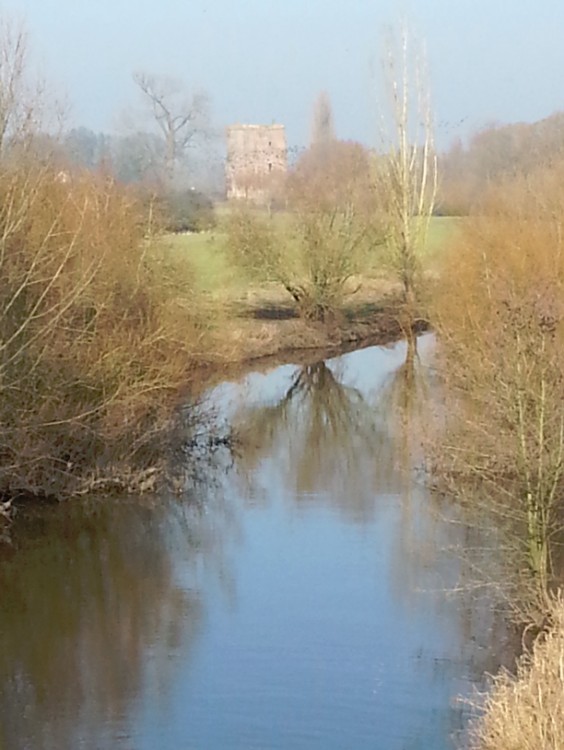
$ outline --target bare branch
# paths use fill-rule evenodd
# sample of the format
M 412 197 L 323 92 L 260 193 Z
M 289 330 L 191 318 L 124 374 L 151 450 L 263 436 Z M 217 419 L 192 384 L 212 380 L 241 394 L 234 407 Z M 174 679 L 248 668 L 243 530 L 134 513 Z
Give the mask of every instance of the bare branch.
M 392 262 L 403 286 L 406 317 L 406 330 L 410 330 L 415 311 L 415 303 L 421 264 L 421 253 L 425 245 L 430 219 L 434 210 L 437 187 L 437 159 L 434 146 L 433 123 L 425 65 L 419 45 L 413 40 L 405 22 L 396 38 L 390 31 L 386 40 L 386 50 L 383 62 L 383 72 L 387 95 L 387 116 L 382 114 L 380 135 L 385 155 L 378 171 L 378 180 L 381 200 L 387 204 L 388 232 Z
M 169 182 L 173 181 L 176 167 L 185 154 L 187 149 L 197 140 L 209 132 L 209 99 L 204 92 L 187 93 L 185 86 L 181 82 L 169 77 L 152 75 L 138 71 L 132 78 L 140 90 L 153 120 L 163 138 L 165 145 L 165 159 L 164 170 L 166 178 Z

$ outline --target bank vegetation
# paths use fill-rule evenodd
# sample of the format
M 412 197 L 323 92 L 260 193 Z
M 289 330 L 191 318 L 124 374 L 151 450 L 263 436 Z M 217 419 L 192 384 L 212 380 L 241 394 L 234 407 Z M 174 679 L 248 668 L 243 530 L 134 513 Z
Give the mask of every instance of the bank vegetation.
M 481 716 L 472 724 L 470 732 L 470 749 L 475 750 L 560 750 L 564 745 L 564 604 L 561 599 L 553 601 L 548 610 L 550 626 L 536 641 L 531 650 L 522 656 L 518 663 L 515 675 L 505 671 L 493 678 L 490 689 L 478 706 Z
M 186 387 L 202 353 L 204 322 L 193 294 L 187 269 L 175 267 L 154 237 L 149 215 L 129 192 L 104 175 L 65 175 L 30 154 L 4 166 L 0 174 L 0 479 L 0 492 L 5 501 L 23 494 L 61 498 L 67 495 L 108 488 L 135 489 L 161 468 L 162 448 L 179 388 Z
M 563 165 L 557 166 L 493 187 L 476 214 L 461 224 L 457 244 L 447 256 L 435 294 L 435 317 L 440 343 L 440 367 L 445 379 L 448 407 L 447 428 L 440 447 L 440 475 L 454 493 L 463 498 L 478 522 L 487 524 L 493 520 L 505 539 L 506 576 L 502 584 L 516 600 L 542 612 L 558 579 L 564 500 L 564 402 L 562 398 L 564 365 L 564 251 L 562 227 L 564 216 Z
M 515 619 L 525 634 L 526 651 L 514 675 L 504 673 L 495 678 L 472 730 L 472 747 L 478 750 L 527 750 L 531 748 L 556 749 L 564 746 L 564 621 L 561 595 L 564 531 L 564 192 L 564 163 L 556 161 L 523 174 L 507 176 L 490 185 L 467 218 L 460 220 L 456 241 L 445 258 L 433 295 L 434 322 L 438 336 L 438 369 L 442 377 L 445 401 L 432 468 L 437 485 L 459 504 L 464 524 L 481 531 L 477 538 L 491 540 L 496 547 L 497 570 L 479 571 L 479 565 L 473 567 L 474 584 L 494 589 L 508 617 Z

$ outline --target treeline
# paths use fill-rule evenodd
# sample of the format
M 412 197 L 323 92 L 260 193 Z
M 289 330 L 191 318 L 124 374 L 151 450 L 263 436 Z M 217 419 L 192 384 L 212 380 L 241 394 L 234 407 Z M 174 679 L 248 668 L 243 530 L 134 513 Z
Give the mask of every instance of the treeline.
M 62 172 L 69 176 L 86 171 L 109 176 L 122 185 L 133 187 L 144 202 L 157 201 L 164 228 L 173 232 L 205 230 L 215 226 L 214 198 L 222 197 L 222 177 L 219 173 L 221 166 L 208 154 L 196 148 L 192 154 L 179 156 L 172 177 L 165 172 L 166 150 L 164 139 L 155 133 L 140 131 L 122 135 L 98 133 L 84 127 L 78 127 L 56 136 L 50 136 L 44 133 L 36 137 L 37 147 Z
M 124 184 L 161 181 L 162 177 L 162 166 L 164 158 L 164 144 L 162 138 L 153 133 L 142 131 L 121 135 L 97 132 L 85 127 L 77 127 L 63 133 L 61 137 L 53 138 L 49 144 L 50 151 L 57 153 L 61 163 L 66 163 L 74 167 L 95 171 L 104 169 L 111 172 L 116 179 Z
M 166 156 L 166 147 L 163 138 L 155 133 L 143 129 L 120 134 L 97 132 L 83 126 L 64 131 L 60 136 L 51 138 L 43 136 L 48 152 L 56 154 L 61 164 L 74 168 L 110 172 L 115 179 L 124 184 L 146 184 L 159 185 L 164 181 L 163 166 Z M 173 187 L 177 191 L 193 189 L 212 197 L 222 197 L 224 192 L 223 162 L 213 148 L 213 144 L 205 148 L 200 143 L 192 152 L 180 159 Z
M 541 121 L 530 124 L 523 123 L 489 126 L 474 134 L 465 146 L 460 139 L 454 143 L 448 151 L 440 156 L 441 181 L 436 211 L 443 215 L 467 215 L 481 199 L 490 186 L 504 179 L 532 174 L 542 165 L 556 164 L 564 158 L 564 113 L 558 112 Z

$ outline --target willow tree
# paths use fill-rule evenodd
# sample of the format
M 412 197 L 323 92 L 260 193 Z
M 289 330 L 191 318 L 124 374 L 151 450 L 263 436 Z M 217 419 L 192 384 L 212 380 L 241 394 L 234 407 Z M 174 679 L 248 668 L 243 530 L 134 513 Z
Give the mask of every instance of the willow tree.
M 285 215 L 271 218 L 243 206 L 231 214 L 227 227 L 228 243 L 234 262 L 260 281 L 276 281 L 292 296 L 303 318 L 325 322 L 334 317 L 341 307 L 345 296 L 358 285 L 352 280 L 365 268 L 375 232 L 375 214 L 372 210 L 370 158 L 361 144 L 336 140 L 328 146 L 322 144 L 305 152 L 289 175 L 286 184 L 286 201 L 289 210 Z
M 422 268 L 422 255 L 426 242 L 430 220 L 434 209 L 437 190 L 437 157 L 434 145 L 433 121 L 425 62 L 421 45 L 412 36 L 406 24 L 402 24 L 399 35 L 390 31 L 387 35 L 382 69 L 386 94 L 380 130 L 384 154 L 378 165 L 378 179 L 380 190 L 380 200 L 386 205 L 388 244 L 391 264 L 402 286 L 403 306 L 402 325 L 409 342 L 414 343 L 413 329 L 416 318 Z

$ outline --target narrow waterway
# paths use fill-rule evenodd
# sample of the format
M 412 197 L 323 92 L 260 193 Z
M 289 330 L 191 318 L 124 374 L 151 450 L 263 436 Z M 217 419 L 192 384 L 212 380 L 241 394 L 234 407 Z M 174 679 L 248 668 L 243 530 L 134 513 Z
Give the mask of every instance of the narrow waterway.
M 427 363 L 432 337 L 421 338 L 419 359 L 407 363 L 405 344 L 370 348 L 309 366 L 288 365 L 220 386 L 211 396 L 220 420 L 234 427 L 241 440 L 234 455 L 220 449 L 189 504 L 174 499 L 151 506 L 131 500 L 80 507 L 54 507 L 18 515 L 11 542 L 0 546 L 0 750 L 126 749 L 131 750 L 444 750 L 454 748 L 469 712 L 459 699 L 481 683 L 484 671 L 497 669 L 504 631 L 485 601 L 465 593 L 466 568 L 460 555 L 468 534 L 447 501 L 430 495 L 416 469 L 421 460 L 422 429 L 432 407 L 433 379 Z

